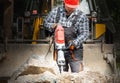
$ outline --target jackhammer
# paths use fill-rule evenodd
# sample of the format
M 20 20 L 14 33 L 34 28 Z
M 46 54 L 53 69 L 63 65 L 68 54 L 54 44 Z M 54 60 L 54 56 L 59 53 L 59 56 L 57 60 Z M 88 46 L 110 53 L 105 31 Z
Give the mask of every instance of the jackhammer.
M 64 28 L 60 25 L 58 25 L 55 30 L 55 34 L 54 39 L 55 45 L 56 59 L 57 63 L 59 67 L 60 73 L 64 72 L 63 71 L 63 68 L 65 64 L 65 60 L 64 53 L 63 49 L 65 49 L 65 41 L 64 32 Z
M 74 49 L 74 45 L 73 47 L 72 42 L 71 44 L 69 40 L 69 43 L 66 47 L 65 42 L 65 37 L 64 28 L 60 25 L 58 25 L 55 30 L 54 40 L 55 44 L 55 45 L 54 49 L 55 47 L 54 55 L 54 59 L 57 63 L 59 67 L 60 73 L 62 73 L 64 68 L 65 63 L 66 64 L 65 60 L 64 51 L 70 51 L 71 53 L 71 57 L 74 58 L 72 59 L 76 61 L 77 60 L 74 55 L 73 51 Z

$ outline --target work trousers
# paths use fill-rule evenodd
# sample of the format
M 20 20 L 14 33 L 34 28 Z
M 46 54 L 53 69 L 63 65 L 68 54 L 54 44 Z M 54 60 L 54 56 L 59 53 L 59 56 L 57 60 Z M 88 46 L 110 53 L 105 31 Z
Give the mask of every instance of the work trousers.
M 83 49 L 80 48 L 73 51 L 74 57 L 77 59 L 75 60 L 73 59 L 71 55 L 71 52 L 70 51 L 66 51 L 65 54 L 66 65 L 64 67 L 64 71 L 68 71 L 69 69 L 69 65 L 71 69 L 71 72 L 76 72 L 76 73 L 80 72 L 80 65 L 84 63 L 82 63 L 83 59 Z

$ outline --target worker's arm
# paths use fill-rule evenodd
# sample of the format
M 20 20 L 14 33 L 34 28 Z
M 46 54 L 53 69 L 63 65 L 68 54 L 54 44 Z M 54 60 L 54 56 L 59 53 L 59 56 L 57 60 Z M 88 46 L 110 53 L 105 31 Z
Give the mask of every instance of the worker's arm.
M 78 18 L 78 23 L 76 24 L 77 32 L 77 36 L 78 34 L 77 38 L 72 41 L 73 45 L 77 48 L 79 48 L 82 44 L 82 43 L 88 39 L 89 37 L 89 22 L 88 18 L 84 15 L 81 15 L 79 20 Z
M 43 24 L 45 28 L 51 32 L 53 32 L 55 27 L 56 27 L 56 20 L 57 8 L 56 8 L 52 10 L 45 19 Z

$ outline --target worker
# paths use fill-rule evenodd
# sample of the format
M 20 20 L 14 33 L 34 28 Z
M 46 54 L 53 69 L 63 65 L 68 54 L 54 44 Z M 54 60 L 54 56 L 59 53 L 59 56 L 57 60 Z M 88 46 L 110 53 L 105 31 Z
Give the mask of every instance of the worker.
M 69 69 L 69 65 L 71 69 L 71 72 L 75 72 L 77 73 L 83 70 L 83 44 L 82 46 L 83 42 L 85 42 L 89 37 L 89 21 L 85 14 L 81 11 L 80 10 L 78 6 L 79 6 L 80 0 L 64 0 L 64 1 L 63 5 L 60 6 L 53 9 L 46 17 L 43 24 L 45 28 L 51 32 L 54 32 L 57 25 L 60 24 L 62 25 L 65 30 L 65 41 L 66 41 L 65 45 L 67 46 L 71 45 L 69 46 L 74 46 L 74 50 L 71 50 L 74 52 L 70 52 L 72 51 L 70 50 L 65 51 L 65 56 L 66 64 L 64 68 L 64 71 L 68 71 Z M 73 53 L 73 57 L 72 55 Z

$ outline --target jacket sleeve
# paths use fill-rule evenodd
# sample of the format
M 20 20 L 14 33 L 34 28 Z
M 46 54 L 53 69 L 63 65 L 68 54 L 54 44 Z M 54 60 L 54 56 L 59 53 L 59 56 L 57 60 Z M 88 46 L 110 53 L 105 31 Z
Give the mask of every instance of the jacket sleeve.
M 56 8 L 52 10 L 46 17 L 43 23 L 43 25 L 45 28 L 47 30 L 51 32 L 53 32 L 53 27 L 52 29 L 54 22 L 55 24 L 56 20 L 57 8 Z
M 82 44 L 82 43 L 88 39 L 89 37 L 89 21 L 87 17 L 85 16 L 87 15 L 82 15 L 78 21 L 77 26 L 77 38 L 73 40 L 73 43 L 76 48 L 79 48 Z

